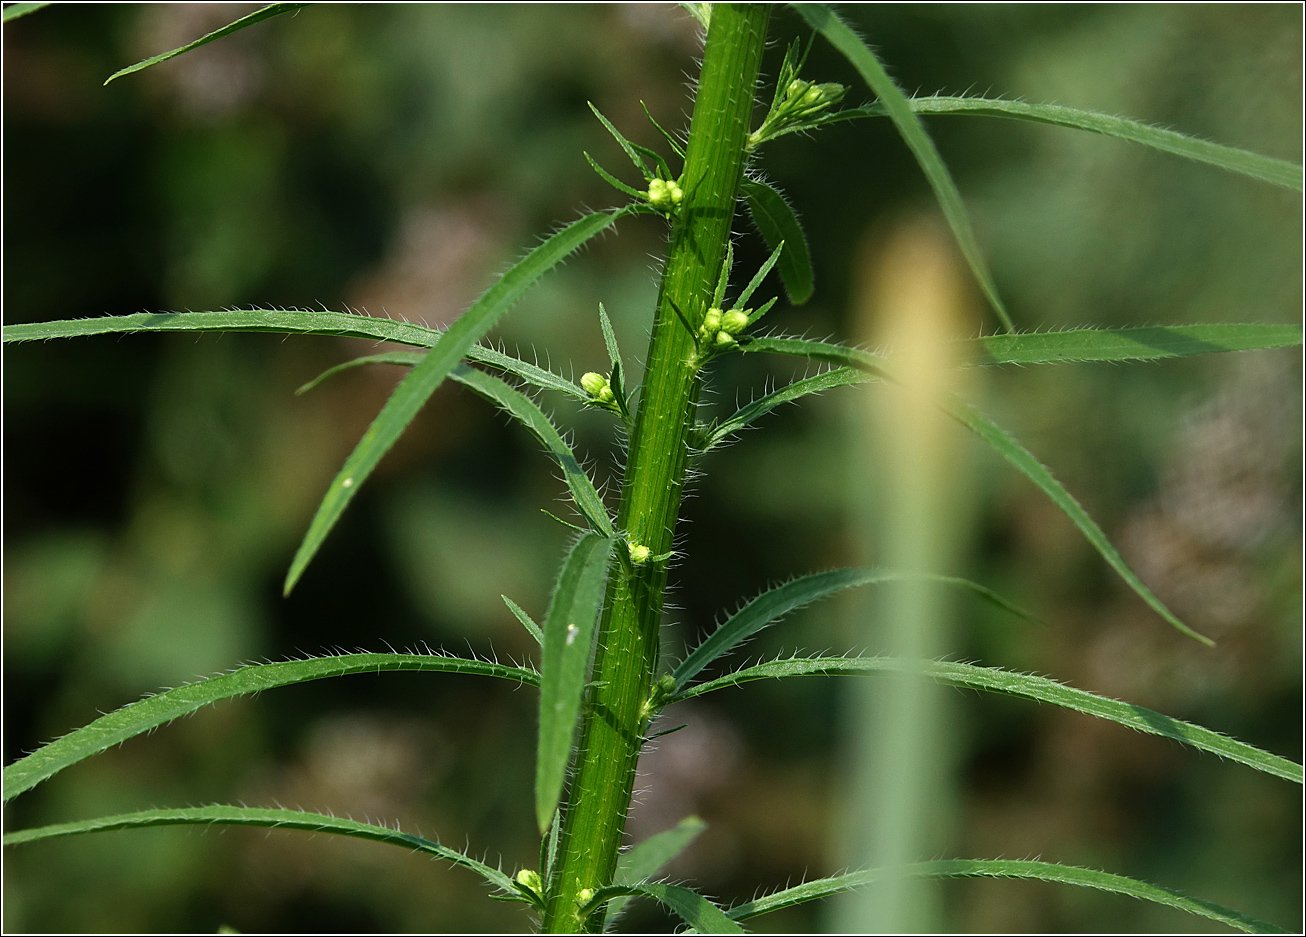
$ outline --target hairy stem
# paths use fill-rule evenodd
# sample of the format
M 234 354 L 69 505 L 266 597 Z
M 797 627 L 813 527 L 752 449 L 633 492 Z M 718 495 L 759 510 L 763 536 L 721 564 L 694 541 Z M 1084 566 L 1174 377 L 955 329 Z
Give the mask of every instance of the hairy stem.
M 617 525 L 630 544 L 648 548 L 644 555 L 656 558 L 671 551 L 687 465 L 686 436 L 700 388 L 695 340 L 680 320 L 676 307 L 697 327 L 708 308 L 724 256 L 743 172 L 756 83 L 769 13 L 766 5 L 714 4 L 681 184 L 685 198 L 675 217 L 648 356 L 645 380 L 630 446 Z M 597 928 L 602 915 L 581 915 L 580 892 L 609 885 L 615 869 L 645 727 L 645 710 L 657 664 L 666 576 L 665 561 L 633 562 L 626 546 L 619 546 L 609 581 L 593 675 L 596 684 L 583 713 L 581 740 L 543 925 L 547 932 L 576 932 Z

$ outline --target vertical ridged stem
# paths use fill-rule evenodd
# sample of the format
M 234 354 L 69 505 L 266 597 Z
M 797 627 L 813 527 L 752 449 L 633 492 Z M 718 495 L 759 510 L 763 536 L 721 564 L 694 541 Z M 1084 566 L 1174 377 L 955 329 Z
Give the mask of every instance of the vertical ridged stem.
M 769 11 L 766 5 L 713 4 L 682 179 L 683 201 L 673 223 L 637 416 L 630 444 L 617 525 L 629 542 L 646 546 L 654 557 L 671 551 L 687 466 L 686 438 L 700 388 L 695 342 L 675 312 L 673 302 L 697 327 L 708 307 L 724 257 L 745 162 L 745 149 Z M 574 932 L 597 928 L 602 915 L 581 919 L 578 893 L 610 884 L 615 870 L 644 732 L 643 713 L 657 665 L 666 576 L 665 562 L 632 565 L 625 546 L 618 546 L 608 585 L 593 674 L 596 683 L 584 709 L 579 749 L 543 926 L 547 932 Z

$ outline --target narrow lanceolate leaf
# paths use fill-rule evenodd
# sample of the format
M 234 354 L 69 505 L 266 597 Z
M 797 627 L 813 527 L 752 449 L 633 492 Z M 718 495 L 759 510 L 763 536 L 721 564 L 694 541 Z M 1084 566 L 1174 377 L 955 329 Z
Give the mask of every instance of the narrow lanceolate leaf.
M 724 622 L 689 655 L 673 672 L 677 691 L 681 690 L 709 664 L 790 612 L 832 594 L 851 587 L 875 583 L 911 580 L 924 580 L 959 586 L 970 590 L 982 598 L 1013 614 L 1034 622 L 1039 621 L 983 586 L 957 577 L 866 569 L 840 569 L 800 577 L 761 594 Z
M 695 815 L 683 819 L 676 826 L 648 838 L 620 856 L 613 881 L 617 885 L 632 885 L 644 882 L 658 873 L 663 867 L 680 853 L 706 828 L 706 823 Z M 627 901 L 625 896 L 612 899 L 606 913 L 605 930 L 614 922 Z
M 20 2 L 10 4 L 3 9 L 3 22 L 6 23 L 18 18 L 29 14 L 51 5 L 49 2 Z
M 1297 164 L 1155 127 L 1135 120 L 1065 106 L 960 96 L 925 96 L 909 99 L 910 106 L 916 114 L 969 115 L 1008 118 L 1080 129 L 1126 140 L 1298 191 L 1303 191 L 1303 167 Z M 887 111 L 879 104 L 864 108 L 850 109 L 831 116 L 833 120 L 851 119 L 862 116 L 884 116 Z
M 542 834 L 547 829 L 560 799 L 567 766 L 569 762 L 577 717 L 584 691 L 596 622 L 602 599 L 607 566 L 614 539 L 588 532 L 578 540 L 565 561 L 551 600 L 544 627 L 540 705 L 540 722 L 535 794 L 537 818 Z
M 785 247 L 779 259 L 779 270 L 791 303 L 801 305 L 809 300 L 814 290 L 814 279 L 807 241 L 796 215 L 781 193 L 767 184 L 746 178 L 741 185 L 741 192 L 746 198 L 750 214 L 768 246 L 774 252 L 783 241 Z
M 1267 324 L 1245 323 L 1138 327 L 1111 329 L 1078 329 L 1054 332 L 996 335 L 967 340 L 964 344 L 973 347 L 972 362 L 980 364 L 1036 364 L 1069 361 L 1112 361 L 1149 360 L 1212 353 L 1274 348 L 1302 345 L 1303 329 L 1300 324 Z
M 114 73 L 103 83 L 106 85 L 116 79 L 170 59 L 268 19 L 282 14 L 296 11 L 310 4 L 304 3 L 275 3 L 264 7 L 186 45 L 149 58 Z
M 589 214 L 548 238 L 516 264 L 446 331 L 437 343 L 399 384 L 330 485 L 286 576 L 284 591 L 289 593 L 359 488 L 437 388 L 475 344 L 535 281 L 596 235 L 611 226 L 622 212 Z
M 2 337 L 5 343 L 120 333 L 184 331 L 203 332 L 263 332 L 350 337 L 390 341 L 426 348 L 433 347 L 442 338 L 443 332 L 417 324 L 349 313 L 315 310 L 252 309 L 224 311 L 177 313 L 145 313 L 84 319 L 5 325 Z M 588 400 L 588 395 L 580 387 L 556 374 L 490 348 L 472 344 L 465 355 L 468 359 L 507 372 L 544 389 L 559 390 L 579 400 Z M 407 363 L 396 357 L 387 363 Z M 368 363 L 373 359 L 368 356 L 357 363 Z M 323 380 L 337 368 L 317 379 Z
M 519 606 L 505 595 L 500 595 L 502 599 L 513 614 L 539 644 L 543 646 L 543 632 L 529 615 Z
M 963 401 L 955 398 L 940 404 L 946 412 L 973 432 L 1043 491 L 1070 519 L 1090 543 L 1144 601 L 1176 629 L 1210 646 L 1215 642 L 1187 627 L 1162 603 L 1130 568 L 1102 531 L 1078 503 L 1039 461 L 1001 428 Z M 800 340 L 762 338 L 740 345 L 744 351 L 768 351 L 861 368 L 882 378 L 891 377 L 886 370 L 887 358 L 832 344 Z
M 450 374 L 454 380 L 467 386 L 498 405 L 529 429 L 559 463 L 578 510 L 594 529 L 610 537 L 613 532 L 612 524 L 602 500 L 589 477 L 548 417 L 528 398 L 502 380 L 465 365 L 458 365 Z
M 1031 860 L 935 860 L 910 864 L 898 869 L 876 869 L 823 879 L 799 885 L 730 909 L 727 913 L 734 920 L 744 920 L 758 915 L 848 891 L 891 878 L 914 876 L 933 878 L 980 877 L 1030 879 L 1081 886 L 1155 902 L 1252 933 L 1288 933 L 1282 929 L 1226 907 L 1170 889 L 1122 876 L 1090 869 Z
M 891 658 L 820 657 L 782 659 L 744 668 L 726 676 L 687 688 L 668 699 L 667 704 L 755 680 L 797 676 L 865 675 L 886 672 L 917 674 L 947 685 L 1001 693 L 1065 708 L 1120 724 L 1141 732 L 1163 736 L 1290 781 L 1303 784 L 1303 766 L 1200 726 L 1184 722 L 1140 706 L 1106 698 L 1038 676 L 961 663 L 942 661 L 908 662 Z
M 707 450 L 719 444 L 731 435 L 741 430 L 782 404 L 793 401 L 809 394 L 817 393 L 837 387 L 870 382 L 877 378 L 861 370 L 846 367 L 835 369 L 810 377 L 794 381 L 774 392 L 759 398 L 740 408 L 728 418 L 713 428 L 703 448 Z
M 1012 437 L 973 407 L 955 398 L 943 404 L 946 412 L 969 429 L 1041 489 L 1076 526 L 1090 543 L 1137 594 L 1163 618 L 1179 631 L 1209 646 L 1214 646 L 1214 641 L 1190 628 L 1174 615 L 1131 569 L 1103 532 L 1078 503 L 1041 463 Z
M 3 773 L 3 800 L 8 800 L 67 767 L 121 742 L 223 699 L 246 695 L 277 687 L 342 675 L 391 671 L 433 671 L 498 677 L 538 686 L 541 677 L 533 670 L 484 661 L 434 655 L 383 653 L 359 653 L 246 666 L 236 670 L 150 696 L 109 713 L 7 766 Z
M 516 892 L 509 877 L 497 869 L 469 857 L 460 852 L 423 837 L 376 825 L 303 811 L 215 805 L 195 808 L 149 810 L 19 831 L 4 835 L 4 845 L 15 845 L 55 837 L 95 832 L 177 825 L 209 825 L 244 826 L 299 830 L 317 833 L 331 833 L 396 845 L 436 856 L 479 874 L 491 884 L 512 894 Z
M 795 7 L 814 29 L 822 33 L 855 67 L 877 97 L 924 172 L 967 262 L 1005 328 L 1010 331 L 1015 328 L 1001 300 L 984 259 L 960 194 L 936 147 L 905 96 L 889 76 L 871 49 L 824 4 L 800 4 Z
M 642 896 L 652 898 L 662 903 L 698 933 L 715 934 L 742 934 L 746 932 L 720 908 L 688 887 L 666 884 L 646 883 L 644 884 L 616 885 L 600 889 L 593 900 L 595 907 L 613 898 L 625 896 Z

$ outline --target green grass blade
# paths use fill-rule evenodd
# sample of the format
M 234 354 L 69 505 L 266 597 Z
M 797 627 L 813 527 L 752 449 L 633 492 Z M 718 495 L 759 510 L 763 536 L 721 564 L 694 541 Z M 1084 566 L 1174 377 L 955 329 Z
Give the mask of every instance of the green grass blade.
M 747 201 L 750 214 L 768 246 L 774 252 L 783 241 L 786 246 L 779 260 L 780 274 L 791 303 L 799 306 L 809 300 L 814 290 L 814 277 L 806 237 L 792 208 L 779 191 L 764 183 L 750 179 L 743 179 L 741 190 Z
M 591 903 L 595 908 L 615 898 L 640 896 L 652 898 L 662 903 L 698 933 L 717 934 L 742 934 L 746 932 L 720 908 L 693 890 L 684 886 L 654 883 L 615 885 L 599 889 Z
M 1211 639 L 1189 628 L 1162 603 L 1130 568 L 1102 531 L 1077 502 L 1039 461 L 1006 432 L 974 408 L 959 399 L 942 402 L 944 411 L 968 428 L 1044 492 L 1076 526 L 1090 543 L 1135 592 L 1166 621 L 1181 632 L 1209 646 L 1215 645 Z M 827 343 L 790 339 L 763 338 L 740 344 L 744 351 L 768 351 L 861 368 L 881 377 L 888 377 L 885 368 L 886 359 L 861 351 Z
M 1162 736 L 1296 783 L 1303 783 L 1303 766 L 1198 725 L 1178 720 L 1146 708 L 1096 695 L 1044 677 L 967 664 L 942 661 L 905 662 L 891 658 L 820 657 L 782 659 L 747 667 L 720 678 L 684 689 L 667 700 L 668 704 L 754 680 L 799 676 L 863 675 L 883 672 L 914 673 L 947 685 L 1001 693 L 1065 708 L 1120 724 L 1140 732 Z
M 11 4 L 3 9 L 3 22 L 6 23 L 34 12 L 51 5 L 49 2 L 19 2 Z
M 842 54 L 850 61 L 876 95 L 924 172 L 963 254 L 982 289 L 1007 331 L 1014 331 L 1014 325 L 1000 297 L 984 259 L 960 194 L 936 147 L 912 109 L 911 104 L 889 76 L 872 50 L 824 4 L 797 4 L 794 8 Z
M 557 232 L 518 262 L 444 333 L 438 342 L 399 384 L 330 485 L 293 560 L 283 588 L 288 595 L 350 501 L 385 454 L 437 388 L 475 344 L 535 281 L 596 235 L 609 227 L 622 212 L 589 214 Z
M 1019 617 L 1038 623 L 1037 619 L 983 586 L 961 578 L 932 574 L 922 574 L 856 568 L 835 570 L 803 576 L 762 593 L 729 618 L 691 652 L 673 672 L 678 692 L 710 663 L 732 650 L 749 638 L 792 611 L 844 589 L 868 584 L 912 580 L 923 580 L 959 586 L 970 590 L 983 599 Z
M 510 878 L 499 870 L 469 857 L 460 852 L 420 836 L 381 826 L 304 811 L 216 805 L 196 808 L 149 810 L 24 830 L 4 835 L 4 844 L 8 846 L 75 834 L 176 825 L 210 825 L 243 826 L 300 830 L 317 833 L 331 833 L 391 844 L 433 855 L 481 875 L 491 884 L 511 894 L 517 894 Z
M 615 538 L 588 533 L 578 540 L 566 558 L 551 600 L 544 627 L 540 705 L 539 741 L 535 790 L 537 819 L 542 833 L 547 830 L 560 799 L 567 766 L 570 759 L 577 718 L 584 691 L 598 613 L 601 605 L 608 562 Z
M 186 45 L 146 59 L 131 66 L 121 69 L 110 76 L 104 83 L 106 85 L 118 78 L 131 74 L 175 57 L 263 21 L 282 14 L 293 12 L 311 4 L 305 3 L 274 3 L 266 6 Z
M 261 332 L 350 337 L 396 342 L 426 348 L 436 345 L 444 333 L 421 325 L 349 313 L 315 310 L 250 309 L 212 312 L 148 313 L 8 325 L 3 328 L 4 343 L 124 333 L 151 332 Z M 556 374 L 487 347 L 472 344 L 465 356 L 471 360 L 510 373 L 536 386 L 565 393 L 579 400 L 588 400 L 588 395 L 580 387 Z
M 706 828 L 706 823 L 695 815 L 683 819 L 674 827 L 652 836 L 620 855 L 613 881 L 615 885 L 631 885 L 641 883 L 654 876 L 669 862 L 682 851 Z M 607 908 L 604 930 L 608 929 L 619 915 L 628 898 L 624 896 L 612 899 Z
M 715 428 L 704 445 L 704 451 L 710 449 L 779 406 L 810 394 L 822 392 L 836 387 L 870 382 L 876 378 L 859 369 L 843 367 L 835 369 L 810 377 L 795 381 L 742 407 Z
M 997 453 L 1040 488 L 1072 522 L 1099 553 L 1149 606 L 1177 630 L 1209 646 L 1215 646 L 1212 640 L 1188 627 L 1163 604 L 1131 569 L 1100 528 L 1069 493 L 1036 458 L 1007 433 L 973 407 L 955 398 L 942 404 L 946 412 L 977 435 Z
M 1277 927 L 1215 903 L 1189 896 L 1181 892 L 1122 876 L 1090 869 L 1031 860 L 934 860 L 909 865 L 897 870 L 877 869 L 813 881 L 732 908 L 727 913 L 733 920 L 744 920 L 761 914 L 844 892 L 897 876 L 919 876 L 932 878 L 981 877 L 1028 879 L 1076 885 L 1150 901 L 1174 908 L 1251 933 L 1289 933 Z
M 475 391 L 495 403 L 525 426 L 545 447 L 563 470 L 564 477 L 578 510 L 591 526 L 606 536 L 612 536 L 613 529 L 606 507 L 589 477 L 548 417 L 526 396 L 498 378 L 465 365 L 457 365 L 450 374 L 451 378 Z
M 1202 162 L 1279 186 L 1303 191 L 1303 167 L 1297 164 L 1155 127 L 1138 121 L 1065 106 L 960 96 L 924 96 L 908 100 L 916 114 L 989 116 L 1035 122 L 1089 131 L 1133 142 L 1175 155 Z M 886 116 L 886 111 L 879 104 L 840 112 L 824 122 L 870 116 Z
M 543 646 L 543 632 L 530 616 L 519 606 L 505 595 L 500 595 L 502 599 L 513 614 L 539 644 Z
M 965 344 L 974 346 L 972 358 L 978 364 L 1036 364 L 1069 361 L 1109 361 L 1150 360 L 1202 354 L 1302 345 L 1303 331 L 1301 324 L 1268 324 L 1244 323 L 1138 327 L 1111 329 L 1078 329 L 1054 332 L 996 335 L 967 340 Z
M 492 676 L 537 686 L 541 677 L 533 670 L 490 662 L 437 655 L 381 653 L 358 653 L 246 666 L 142 699 L 105 715 L 5 767 L 3 774 L 3 800 L 7 801 L 67 767 L 122 742 L 218 701 L 287 685 L 350 674 L 395 671 L 425 671 Z

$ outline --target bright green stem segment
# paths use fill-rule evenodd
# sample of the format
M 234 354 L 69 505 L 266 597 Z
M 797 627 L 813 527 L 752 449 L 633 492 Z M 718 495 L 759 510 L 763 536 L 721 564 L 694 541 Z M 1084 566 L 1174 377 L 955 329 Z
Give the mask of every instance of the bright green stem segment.
M 756 82 L 770 9 L 765 5 L 714 4 L 706 45 L 681 185 L 685 199 L 673 221 L 670 245 L 647 361 L 646 378 L 631 440 L 617 527 L 630 544 L 648 547 L 651 558 L 671 551 L 687 465 L 687 432 L 699 389 L 694 338 L 679 320 L 675 306 L 696 326 L 706 312 L 722 264 L 742 178 Z M 657 663 L 666 566 L 654 559 L 638 566 L 629 561 L 628 547 L 618 546 L 609 581 L 593 671 L 594 688 L 583 713 L 581 741 L 543 926 L 547 932 L 576 932 L 599 928 L 602 914 L 581 915 L 577 895 L 583 889 L 598 889 L 612 883 L 645 726 L 644 709 Z

